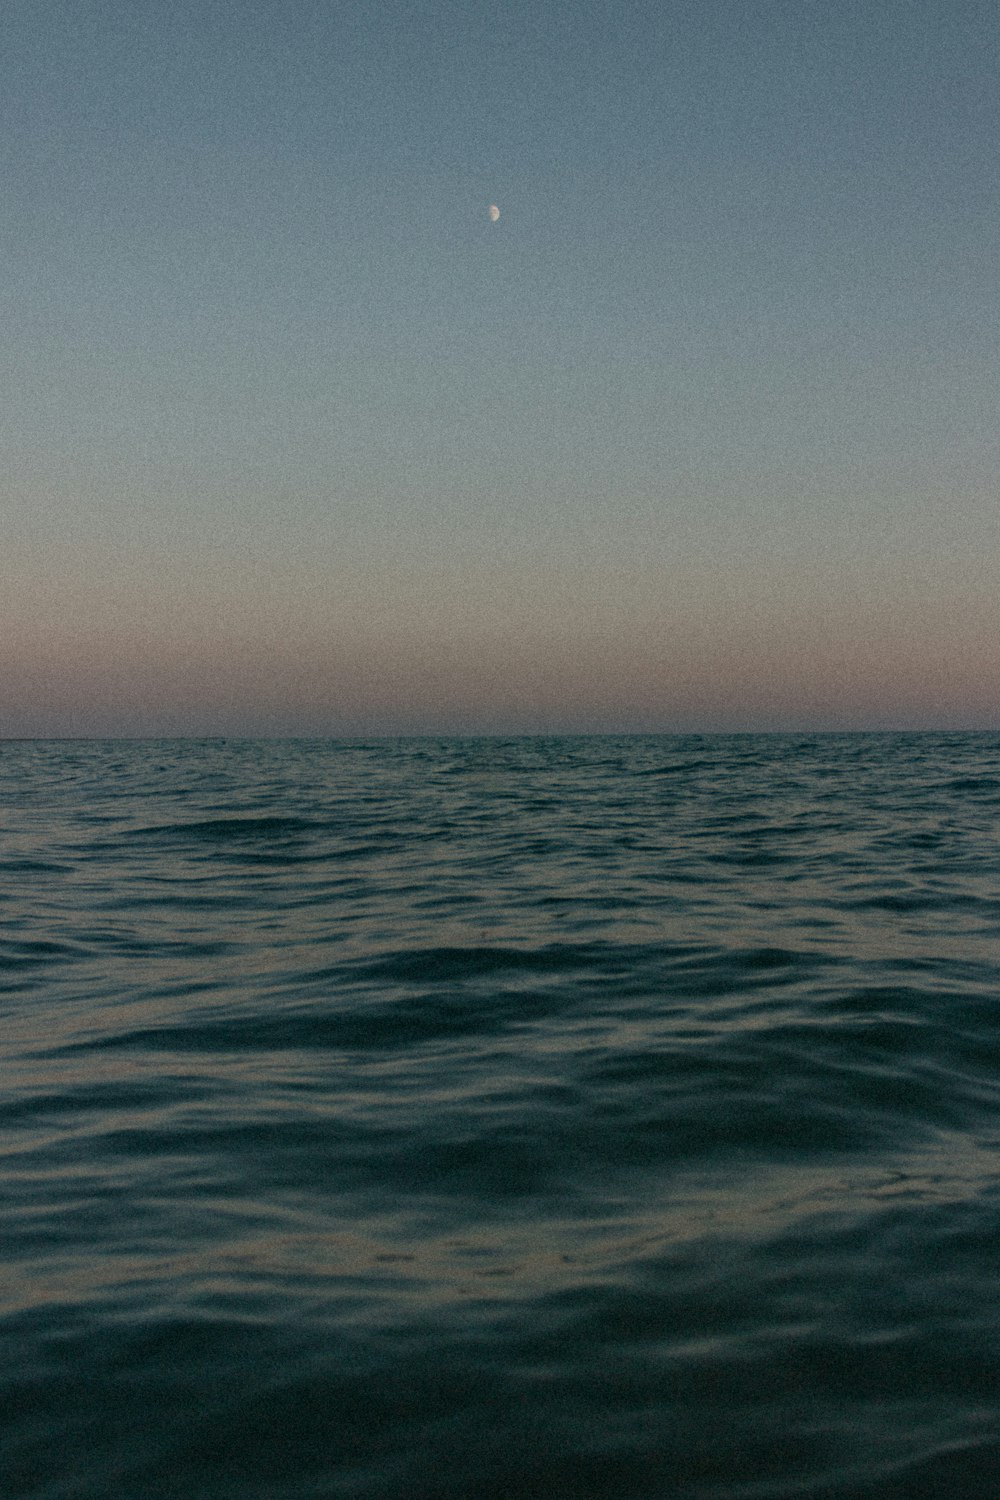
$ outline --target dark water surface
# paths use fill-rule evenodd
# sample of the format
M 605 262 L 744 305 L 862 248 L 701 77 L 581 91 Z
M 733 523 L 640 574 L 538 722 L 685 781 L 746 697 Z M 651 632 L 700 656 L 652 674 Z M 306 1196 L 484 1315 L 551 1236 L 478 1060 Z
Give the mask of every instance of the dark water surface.
M 320 742 L 32 742 L 0 744 L 0 1353 L 0 1494 L 7 1500 L 281 1500 L 285 1497 L 514 1500 L 1000 1495 L 1000 746 L 995 735 L 930 734 Z

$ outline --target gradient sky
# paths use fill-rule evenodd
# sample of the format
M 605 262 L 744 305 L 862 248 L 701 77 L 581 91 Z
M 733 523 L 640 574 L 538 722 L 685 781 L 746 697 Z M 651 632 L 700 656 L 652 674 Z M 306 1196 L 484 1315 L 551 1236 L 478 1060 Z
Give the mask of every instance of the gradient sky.
M 1000 727 L 1000 10 L 994 0 L 703 0 L 490 0 L 6 0 L 0 61 L 0 370 L 0 735 L 920 727 Z

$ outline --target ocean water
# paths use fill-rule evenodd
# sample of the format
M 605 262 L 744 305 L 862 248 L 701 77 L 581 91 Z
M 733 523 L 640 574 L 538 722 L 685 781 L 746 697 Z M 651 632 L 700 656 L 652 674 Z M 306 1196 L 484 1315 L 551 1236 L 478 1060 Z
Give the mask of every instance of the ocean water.
M 993 734 L 254 741 L 11 742 L 0 745 L 0 1488 L 4 1500 L 529 1500 L 776 1500 L 780 1497 L 1000 1496 L 1000 739 Z

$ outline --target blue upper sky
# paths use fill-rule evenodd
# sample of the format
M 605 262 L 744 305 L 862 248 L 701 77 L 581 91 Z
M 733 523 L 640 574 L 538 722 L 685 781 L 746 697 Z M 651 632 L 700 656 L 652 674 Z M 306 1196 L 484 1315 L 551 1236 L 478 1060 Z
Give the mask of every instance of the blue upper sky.
M 1000 11 L 990 3 L 501 3 L 182 0 L 175 4 L 8 0 L 0 58 L 3 454 L 0 530 L 0 733 L 679 727 L 1000 723 L 999 375 Z

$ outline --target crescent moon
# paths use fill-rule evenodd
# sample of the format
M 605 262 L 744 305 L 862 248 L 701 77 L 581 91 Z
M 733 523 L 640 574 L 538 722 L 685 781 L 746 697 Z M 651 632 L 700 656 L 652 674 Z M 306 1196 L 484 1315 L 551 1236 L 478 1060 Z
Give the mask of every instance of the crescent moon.
M 491 204 L 488 211 L 490 220 L 494 223 L 496 223 L 500 216 L 500 210 L 496 204 Z

